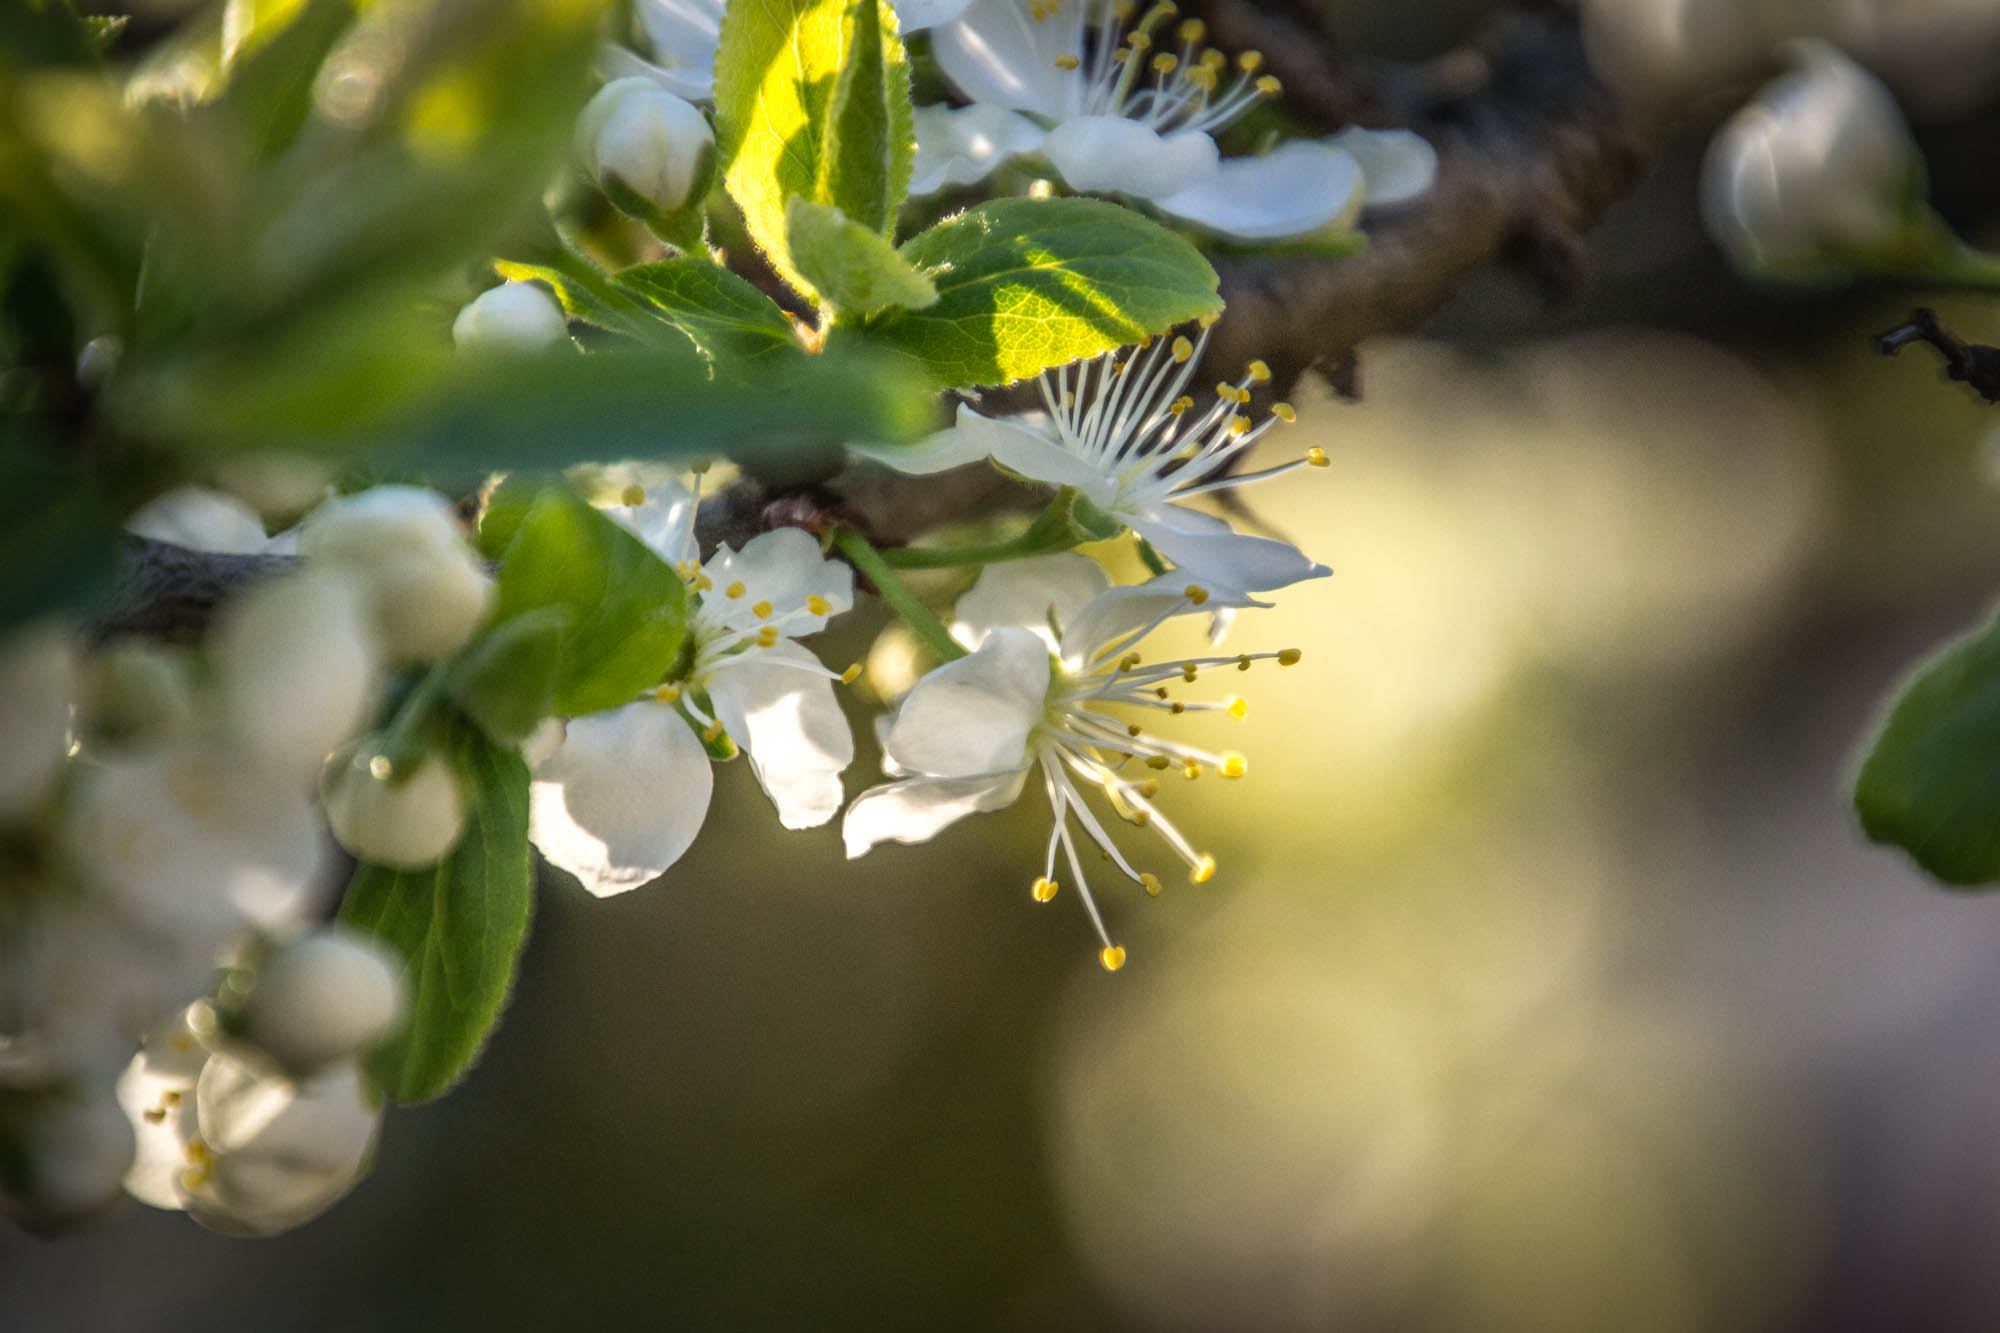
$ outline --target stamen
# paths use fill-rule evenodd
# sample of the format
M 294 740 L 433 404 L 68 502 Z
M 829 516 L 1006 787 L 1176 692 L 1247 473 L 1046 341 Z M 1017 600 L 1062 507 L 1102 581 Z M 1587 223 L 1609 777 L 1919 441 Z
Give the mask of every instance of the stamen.
M 781 634 L 775 625 L 766 625 L 760 628 L 756 636 L 756 642 L 762 647 L 768 648 L 774 646 Z
M 745 584 L 739 580 L 728 585 L 725 590 L 725 596 L 730 599 L 740 599 L 747 591 Z
M 1322 468 L 1330 466 L 1330 459 L 1323 449 L 1319 447 L 1313 447 L 1308 450 L 1305 456 L 1305 460 L 1311 467 Z
M 1100 961 L 1105 970 L 1109 972 L 1115 972 L 1122 968 L 1126 960 L 1126 950 L 1120 946 L 1112 945 L 1100 950 Z
M 1247 771 L 1247 759 L 1240 754 L 1231 753 L 1225 755 L 1219 771 L 1221 776 L 1227 779 L 1239 779 L 1245 776 Z
M 1295 410 L 1291 404 L 1284 402 L 1277 402 L 1272 405 L 1270 410 L 1272 415 L 1287 424 L 1296 423 L 1297 415 Z
M 1158 877 L 1152 873 L 1148 872 L 1141 875 L 1141 882 L 1147 894 L 1152 897 L 1159 897 L 1162 891 L 1162 884 Z
M 626 486 L 621 494 L 621 502 L 628 507 L 638 507 L 645 503 L 645 493 L 643 488 L 636 484 Z
M 819 594 L 811 594 L 806 600 L 807 611 L 816 616 L 824 616 L 829 614 L 833 608 L 829 600 Z
M 1211 855 L 1203 854 L 1195 864 L 1190 873 L 1190 878 L 1193 883 L 1200 884 L 1208 882 L 1214 876 L 1217 866 L 1215 858 Z
M 1246 718 L 1248 709 L 1247 701 L 1239 696 L 1233 696 L 1227 701 L 1226 710 L 1233 719 L 1241 721 Z
M 1247 372 L 1252 382 L 1261 383 L 1268 382 L 1272 377 L 1272 372 L 1266 363 L 1260 359 L 1251 361 L 1247 368 Z
M 1066 53 L 1057 57 L 1054 62 L 1056 67 L 1067 72 L 1074 71 L 1080 67 L 1081 62 L 1078 56 Z
M 1191 584 L 1186 587 L 1184 596 L 1194 605 L 1198 607 L 1204 604 L 1210 597 L 1209 591 L 1199 585 Z
M 855 662 L 847 667 L 841 674 L 839 678 L 842 684 L 851 686 L 859 679 L 863 672 L 863 663 Z
M 1295 665 L 1302 659 L 1302 651 L 1296 648 L 1288 648 L 1279 651 L 1276 656 L 1280 667 L 1286 667 Z
M 1035 879 L 1031 887 L 1031 892 L 1034 900 L 1040 903 L 1046 903 L 1052 900 L 1057 894 L 1059 886 L 1057 881 L 1047 876 L 1042 876 Z
M 678 704 L 681 694 L 681 686 L 676 683 L 662 683 L 654 692 L 656 701 L 668 705 Z

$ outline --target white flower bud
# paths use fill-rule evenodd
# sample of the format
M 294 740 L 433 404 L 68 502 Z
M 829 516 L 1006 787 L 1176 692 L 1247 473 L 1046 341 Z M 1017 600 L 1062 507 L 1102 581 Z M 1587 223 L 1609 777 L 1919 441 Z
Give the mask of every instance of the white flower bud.
M 194 1088 L 197 1126 L 209 1160 L 205 1170 L 182 1182 L 184 1208 L 200 1224 L 231 1235 L 269 1235 L 298 1226 L 325 1210 L 351 1188 L 366 1168 L 382 1115 L 370 1102 L 355 1064 L 345 1062 L 309 1079 L 294 1081 L 256 1064 L 219 1051 L 204 1066 Z
M 169 736 L 187 730 L 195 718 L 194 692 L 189 666 L 181 651 L 137 638 L 126 638 L 83 660 L 79 674 L 78 712 L 82 731 L 119 742 L 141 741 Z
M 253 586 L 226 607 L 207 643 L 219 687 L 225 728 L 238 745 L 270 767 L 303 778 L 315 773 L 329 753 L 363 726 L 371 702 L 377 666 L 368 600 L 360 582 L 339 571 L 310 569 Z
M 1835 48 L 1818 41 L 1798 41 L 1791 47 L 1804 67 L 1774 83 L 1724 127 L 1710 147 L 1704 167 L 1704 217 L 1710 232 L 1737 265 L 1748 271 L 1810 276 L 1819 271 L 1881 256 L 1907 242 L 1922 202 L 1923 165 L 1895 102 L 1881 83 Z
M 576 149 L 588 174 L 601 183 L 613 178 L 658 209 L 670 213 L 686 208 L 706 172 L 706 163 L 714 151 L 714 135 L 707 119 L 694 105 L 646 78 L 633 76 L 613 80 L 598 91 L 580 114 L 576 129 Z
M 135 534 L 195 550 L 235 554 L 263 552 L 268 539 L 259 516 L 235 496 L 195 486 L 183 486 L 154 497 L 128 518 L 125 528 Z
M 466 541 L 448 500 L 435 492 L 413 486 L 382 486 L 329 502 L 307 517 L 300 538 L 301 552 L 311 564 L 337 568 L 358 578 L 368 591 L 383 648 L 397 661 L 440 661 L 461 647 L 486 615 L 493 592 L 492 582 Z
M 453 341 L 460 349 L 514 352 L 537 351 L 556 345 L 567 336 L 567 322 L 561 307 L 540 287 L 530 282 L 509 282 L 483 292 L 460 310 L 453 323 Z
M 398 1027 L 403 1015 L 404 997 L 399 961 L 372 937 L 337 926 L 321 930 L 277 949 L 259 968 L 245 1014 L 247 1036 L 291 1070 L 312 1070 L 338 1060 L 359 1057 Z
M 339 842 L 361 860 L 404 870 L 418 870 L 434 864 L 456 844 L 464 828 L 466 813 L 455 775 L 437 755 L 427 753 L 407 775 L 394 772 L 388 758 L 365 742 L 339 755 L 329 763 L 321 783 L 322 798 L 329 825 Z

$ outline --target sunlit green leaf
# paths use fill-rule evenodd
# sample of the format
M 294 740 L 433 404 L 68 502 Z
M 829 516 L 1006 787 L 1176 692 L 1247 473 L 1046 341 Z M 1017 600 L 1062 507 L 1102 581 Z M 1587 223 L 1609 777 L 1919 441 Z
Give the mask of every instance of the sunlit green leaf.
M 689 256 L 630 267 L 614 275 L 619 291 L 643 303 L 671 323 L 711 357 L 753 359 L 801 351 L 788 319 L 779 307 L 742 277 L 704 258 Z
M 795 263 L 821 293 L 826 305 L 842 320 L 863 319 L 897 308 L 923 309 L 937 302 L 938 293 L 930 278 L 918 270 L 879 234 L 856 223 L 835 207 L 793 198 L 787 210 L 788 237 Z

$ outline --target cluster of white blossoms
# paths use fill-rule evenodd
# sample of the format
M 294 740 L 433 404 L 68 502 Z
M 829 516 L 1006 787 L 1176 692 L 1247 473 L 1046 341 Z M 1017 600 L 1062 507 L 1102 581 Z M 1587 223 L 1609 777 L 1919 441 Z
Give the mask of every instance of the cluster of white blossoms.
M 910 187 L 917 196 L 982 182 L 1006 162 L 1036 156 L 1071 190 L 1122 195 L 1220 236 L 1251 242 L 1297 238 L 1346 224 L 1365 206 L 1392 206 L 1427 190 L 1436 172 L 1436 153 L 1420 135 L 1351 127 L 1325 139 L 1292 139 L 1262 154 L 1224 158 L 1216 137 L 1281 88 L 1258 51 L 1230 57 L 1206 44 L 1206 27 L 1165 0 L 1141 12 L 1130 0 L 902 0 L 894 5 L 905 35 L 925 31 L 935 63 L 965 102 L 915 108 L 916 154 Z M 713 69 L 726 5 L 720 0 L 640 0 L 635 11 L 643 56 L 623 46 L 606 47 L 598 63 L 609 81 L 578 122 L 578 158 L 591 178 L 633 190 L 651 206 L 670 212 L 686 207 L 713 151 L 713 133 L 697 105 L 713 97 Z

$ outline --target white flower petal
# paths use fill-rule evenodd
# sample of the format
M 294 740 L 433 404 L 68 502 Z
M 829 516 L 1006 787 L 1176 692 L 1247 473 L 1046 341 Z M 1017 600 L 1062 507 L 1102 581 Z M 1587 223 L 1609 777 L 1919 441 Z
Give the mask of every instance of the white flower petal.
M 915 108 L 916 153 L 910 186 L 912 195 L 927 195 L 948 186 L 971 184 L 983 179 L 1004 161 L 1040 148 L 1045 134 L 1041 128 L 1020 113 L 982 102 L 962 109 L 939 104 Z
M 930 475 L 986 460 L 989 455 L 983 443 L 954 426 L 933 433 L 921 440 L 905 445 L 890 445 L 867 442 L 849 442 L 848 447 L 851 452 L 905 475 Z
M 1157 200 L 1199 187 L 1218 171 L 1219 151 L 1209 135 L 1195 130 L 1163 135 L 1127 117 L 1098 115 L 1076 117 L 1063 121 L 1044 139 L 1043 152 L 1073 190 L 1119 192 Z
M 656 554 L 672 565 L 691 557 L 693 546 L 689 540 L 697 515 L 697 503 L 693 494 L 676 480 L 665 479 L 644 488 L 644 497 L 640 504 L 606 506 L 603 510 L 606 516 L 635 535 Z
M 698 738 L 674 709 L 654 702 L 639 702 L 614 711 L 571 720 L 559 750 L 534 773 L 530 805 L 530 837 L 547 861 L 577 877 L 585 889 L 600 898 L 624 892 L 654 880 L 681 857 L 698 833 L 712 794 L 713 777 L 709 759 Z
M 1075 486 L 1096 502 L 1107 503 L 1117 486 L 1115 480 L 1035 428 L 1045 420 L 1038 416 L 988 418 L 964 405 L 959 406 L 958 429 L 971 447 L 976 447 L 1004 467 L 1020 475 L 1058 487 Z
M 1048 626 L 1051 613 L 1066 631 L 1075 616 L 1110 587 L 1108 578 L 1096 561 L 1072 551 L 987 565 L 971 589 L 957 600 L 951 629 L 952 637 L 969 649 L 977 650 L 992 632 L 1003 627 L 1025 627 L 1042 639 L 1050 652 L 1056 651 L 1055 635 Z
M 846 798 L 839 776 L 853 759 L 853 739 L 828 677 L 820 673 L 819 663 L 806 648 L 783 638 L 771 647 L 748 655 L 716 673 L 708 690 L 718 720 L 748 754 L 752 769 L 779 812 L 781 823 L 788 829 L 816 827 L 829 821 Z
M 607 83 L 620 78 L 639 77 L 648 79 L 667 91 L 693 102 L 707 101 L 713 95 L 712 70 L 693 71 L 667 68 L 651 63 L 628 48 L 610 43 L 599 46 L 594 63 L 595 70 Z
M 901 30 L 905 34 L 936 25 L 950 22 L 958 18 L 970 4 L 970 0 L 892 0 L 892 6 L 896 12 Z
M 1140 515 L 1126 515 L 1130 527 L 1176 565 L 1189 579 L 1219 593 L 1274 590 L 1310 578 L 1325 577 L 1332 571 L 1313 561 L 1288 542 L 1236 533 L 1219 519 L 1169 503 Z
M 855 798 L 842 825 L 847 857 L 857 858 L 882 842 L 921 843 L 963 817 L 1005 808 L 1018 798 L 1027 777 L 1026 766 L 1014 771 L 963 778 L 918 778 L 873 787 Z
M 232 554 L 250 554 L 264 551 L 268 540 L 260 516 L 236 497 L 221 492 L 193 486 L 185 486 L 158 495 L 127 518 L 126 529 L 134 534 L 196 550 Z
M 1094 659 L 1100 651 L 1172 611 L 1182 614 L 1208 613 L 1219 618 L 1236 607 L 1261 605 L 1234 589 L 1206 588 L 1207 596 L 1198 606 L 1187 597 L 1191 579 L 1180 569 L 1138 585 L 1109 588 L 1063 621 L 1064 632 L 1059 654 L 1072 669 Z
M 885 749 L 905 771 L 938 777 L 966 777 L 1010 771 L 1026 763 L 1028 734 L 1042 714 L 1050 678 L 1050 654 L 1042 640 L 1024 628 L 1000 628 L 991 633 L 975 653 L 938 667 L 921 679 L 906 697 L 885 739 Z
M 1085 0 L 1071 0 L 1055 14 L 1036 19 L 1022 0 L 974 0 L 956 21 L 932 30 L 932 51 L 944 73 L 968 100 L 1037 115 L 1054 121 L 1068 110 L 1072 91 L 1080 82 L 1077 74 L 1057 67 L 1059 56 L 1084 54 L 1071 48 L 1076 30 L 1067 7 Z
M 1214 171 L 1188 188 L 1153 200 L 1162 210 L 1224 236 L 1253 241 L 1277 239 L 1305 234 L 1352 216 L 1364 200 L 1362 170 L 1354 158 L 1338 148 L 1307 140 L 1292 140 L 1263 156 L 1226 159 Z
M 1322 141 L 1351 155 L 1363 173 L 1365 206 L 1371 208 L 1400 204 L 1428 190 L 1435 180 L 1438 162 L 1436 149 L 1420 135 L 1405 129 L 1372 130 L 1354 125 Z
M 366 1169 L 382 1114 L 370 1101 L 354 1063 L 345 1061 L 312 1078 L 296 1082 L 262 1065 L 217 1052 L 203 1068 L 193 1091 L 201 1137 L 213 1158 L 201 1183 L 182 1182 L 187 1213 L 204 1226 L 233 1235 L 268 1235 L 297 1226 L 320 1213 L 348 1191 Z
M 638 0 L 635 13 L 653 53 L 658 69 L 673 80 L 665 85 L 677 94 L 695 102 L 713 97 L 713 69 L 719 44 L 720 27 L 725 5 L 723 0 Z
M 753 537 L 739 553 L 723 544 L 705 568 L 717 591 L 704 594 L 704 610 L 720 610 L 722 622 L 743 628 L 764 622 L 781 623 L 786 637 L 802 637 L 822 629 L 830 617 L 852 608 L 853 573 L 844 562 L 825 559 L 817 537 L 799 528 L 783 527 Z M 811 598 L 823 598 L 831 607 L 824 615 L 807 609 Z M 718 596 L 739 580 L 745 587 L 741 597 Z M 754 607 L 768 602 L 773 611 L 769 617 L 757 617 Z

